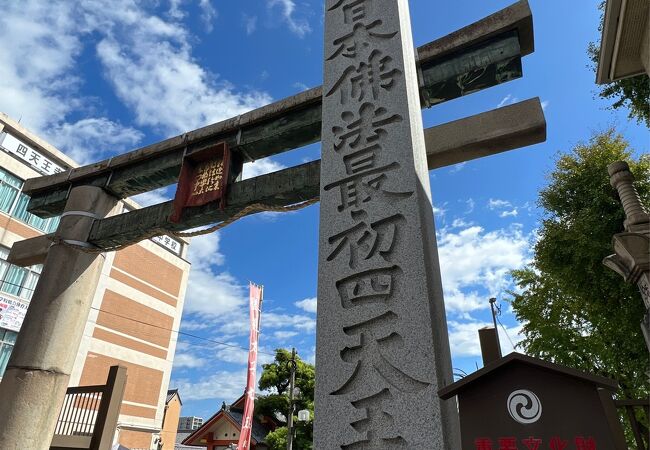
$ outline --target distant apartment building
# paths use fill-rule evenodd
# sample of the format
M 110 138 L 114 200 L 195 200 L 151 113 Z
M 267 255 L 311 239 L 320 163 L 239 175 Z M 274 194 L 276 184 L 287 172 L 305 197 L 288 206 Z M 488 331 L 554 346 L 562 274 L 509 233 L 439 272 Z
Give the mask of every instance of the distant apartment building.
M 190 416 L 183 416 L 185 417 L 180 417 L 178 425 L 178 430 L 195 430 L 199 428 L 203 425 L 204 419 L 200 417 Z
M 118 364 L 127 367 L 127 383 L 116 435 L 116 442 L 130 449 L 156 449 L 162 427 L 173 360 L 184 301 L 190 266 L 186 258 L 188 242 L 170 237 L 157 237 L 116 252 L 107 253 L 100 278 L 70 381 L 71 386 L 104 384 L 110 367 Z M 59 172 L 78 166 L 75 162 L 4 114 L 0 113 L 0 379 L 4 372 L 41 271 L 40 265 L 24 268 L 7 263 L 6 258 L 12 245 L 17 241 L 53 232 L 59 223 L 59 217 L 41 219 L 26 211 L 29 199 L 21 190 L 25 179 Z M 113 212 L 117 214 L 139 206 L 128 199 L 120 202 Z

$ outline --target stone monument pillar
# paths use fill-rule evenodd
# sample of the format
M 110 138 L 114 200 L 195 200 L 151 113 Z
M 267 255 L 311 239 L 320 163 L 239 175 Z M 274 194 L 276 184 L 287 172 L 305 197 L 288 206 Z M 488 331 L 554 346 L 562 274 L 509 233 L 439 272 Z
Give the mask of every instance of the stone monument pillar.
M 439 400 L 437 390 L 452 383 L 452 370 L 435 235 L 415 59 L 407 0 L 327 0 L 325 10 L 325 64 L 324 68 L 318 298 L 314 447 L 320 450 L 346 450 L 369 449 L 447 450 L 460 448 L 456 404 Z
M 612 186 L 617 189 L 627 218 L 624 223 L 625 232 L 617 234 L 613 237 L 613 246 L 616 253 L 605 258 L 603 262 L 606 266 L 620 274 L 628 283 L 636 283 L 639 289 L 647 310 L 642 323 L 642 330 L 650 351 L 650 215 L 644 208 L 633 184 L 634 178 L 626 162 L 619 161 L 609 165 L 608 170 Z

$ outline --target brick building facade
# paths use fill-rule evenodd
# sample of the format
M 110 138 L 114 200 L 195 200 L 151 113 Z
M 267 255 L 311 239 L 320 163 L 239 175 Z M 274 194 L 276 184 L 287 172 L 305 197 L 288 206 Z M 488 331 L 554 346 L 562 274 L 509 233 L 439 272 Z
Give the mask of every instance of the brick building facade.
M 119 364 L 127 367 L 127 383 L 115 440 L 129 449 L 156 449 L 160 436 L 173 360 L 180 323 L 190 266 L 186 258 L 188 242 L 167 237 L 159 237 L 106 255 L 99 284 L 95 292 L 91 309 L 70 381 L 71 386 L 101 384 L 105 382 L 110 366 Z M 20 191 L 25 179 L 54 173 L 78 166 L 75 162 L 4 114 L 0 113 L 0 378 L 3 373 L 40 273 L 40 266 L 21 268 L 7 263 L 5 259 L 14 242 L 55 231 L 59 218 L 41 219 L 25 211 L 29 198 Z M 137 208 L 137 204 L 127 199 L 121 202 L 114 212 Z

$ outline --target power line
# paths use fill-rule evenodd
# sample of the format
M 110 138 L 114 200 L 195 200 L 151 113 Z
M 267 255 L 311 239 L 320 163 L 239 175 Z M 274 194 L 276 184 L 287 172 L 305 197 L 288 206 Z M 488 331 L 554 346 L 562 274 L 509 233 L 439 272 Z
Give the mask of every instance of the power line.
M 507 330 L 502 323 L 499 318 L 499 316 L 496 316 L 496 318 L 499 324 L 503 330 L 513 349 L 514 350 L 516 350 L 516 347 L 509 335 L 507 331 Z
M 244 351 L 249 352 L 249 349 L 238 345 L 223 342 L 207 338 L 178 330 L 167 328 L 142 321 L 133 318 L 108 311 L 101 309 L 102 308 L 90 307 L 92 309 L 116 316 L 125 319 L 130 320 L 134 322 L 157 328 L 162 330 L 169 331 L 176 333 L 180 335 L 187 336 L 196 339 L 202 340 L 218 345 L 239 349 Z M 267 355 L 274 356 L 276 354 L 257 350 L 259 354 L 265 354 Z
M 93 307 L 91 306 L 92 309 L 116 316 L 125 319 L 138 323 L 163 330 L 168 331 L 192 338 L 206 341 L 214 344 L 238 349 L 244 351 L 249 352 L 249 349 L 241 346 L 218 341 L 178 330 L 163 327 L 147 322 L 138 320 L 131 317 L 125 316 L 99 308 Z M 27 290 L 34 291 L 34 288 L 28 288 L 18 284 L 5 281 L 1 281 L 0 285 L 5 284 L 15 286 Z M 273 353 L 265 352 L 258 349 L 258 354 L 264 354 L 272 356 L 276 355 Z M 9 295 L 15 295 L 14 293 Z M 22 299 L 28 301 L 28 299 Z M 258 332 L 262 334 L 264 333 Z

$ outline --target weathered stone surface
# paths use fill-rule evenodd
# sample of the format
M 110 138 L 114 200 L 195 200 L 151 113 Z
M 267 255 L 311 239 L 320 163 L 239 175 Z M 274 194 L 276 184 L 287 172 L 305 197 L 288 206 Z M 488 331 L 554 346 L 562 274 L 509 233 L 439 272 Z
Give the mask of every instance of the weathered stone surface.
M 46 450 L 50 448 L 50 439 L 54 431 L 60 406 L 63 400 L 101 272 L 104 255 L 83 252 L 62 244 L 56 244 L 49 248 L 42 272 L 0 386 L 0 449 L 15 449 Z M 81 186 L 72 189 L 66 208 L 69 214 L 63 217 L 55 234 L 56 238 L 77 242 L 86 242 L 94 218 L 77 214 L 78 211 L 90 212 L 101 218 L 107 215 L 116 205 L 117 199 L 109 197 L 100 187 Z
M 182 223 L 173 223 L 168 220 L 172 210 L 171 201 L 96 221 L 93 225 L 89 240 L 92 244 L 105 249 L 136 242 L 152 230 L 171 231 L 183 231 L 196 227 L 225 221 L 252 203 L 260 203 L 277 206 L 285 206 L 319 197 L 320 161 L 313 162 L 234 183 L 228 192 L 227 205 L 223 210 L 217 203 L 193 209 L 184 214 Z M 430 170 L 542 142 L 546 139 L 546 123 L 539 98 L 535 98 L 430 128 L 425 130 L 428 164 Z M 37 237 L 14 244 L 9 255 L 10 262 L 23 266 L 42 262 L 47 252 L 48 237 Z
M 323 92 L 323 114 L 321 176 L 321 209 L 319 255 L 316 399 L 314 445 L 319 450 L 397 449 L 426 450 L 459 448 L 455 404 L 440 401 L 436 390 L 452 382 L 451 363 L 437 254 L 422 121 L 407 0 L 327 0 L 325 11 L 325 74 Z

